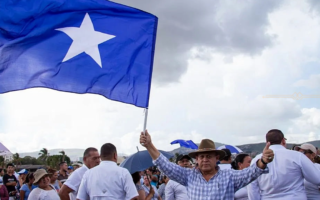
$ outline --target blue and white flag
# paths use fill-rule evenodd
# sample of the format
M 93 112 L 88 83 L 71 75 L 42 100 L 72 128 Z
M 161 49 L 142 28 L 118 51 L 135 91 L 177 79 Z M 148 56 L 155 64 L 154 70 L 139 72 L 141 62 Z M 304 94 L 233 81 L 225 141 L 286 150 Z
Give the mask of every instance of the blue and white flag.
M 157 27 L 158 17 L 140 10 L 105 0 L 0 0 L 0 93 L 37 87 L 43 87 L 66 92 L 100 94 L 110 99 L 146 108 L 148 107 Z

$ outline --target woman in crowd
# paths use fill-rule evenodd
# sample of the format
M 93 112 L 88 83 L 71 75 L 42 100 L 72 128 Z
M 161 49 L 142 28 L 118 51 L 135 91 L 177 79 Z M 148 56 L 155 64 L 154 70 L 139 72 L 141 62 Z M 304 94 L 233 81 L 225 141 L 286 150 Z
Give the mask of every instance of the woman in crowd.
M 131 174 L 133 179 L 133 181 L 135 185 L 139 195 L 138 200 L 151 200 L 153 196 L 154 192 L 155 191 L 151 189 L 151 191 L 147 196 L 142 186 L 141 185 L 140 181 L 141 177 L 139 172 L 134 172 L 136 173 Z
M 307 197 L 308 200 L 319 200 L 320 198 L 320 193 L 319 186 L 317 185 L 315 185 L 305 180 L 304 179 L 304 183 Z M 300 146 L 296 147 L 296 149 L 305 155 L 313 162 L 314 162 L 314 158 L 316 157 L 317 151 L 315 147 L 312 144 L 306 143 Z M 320 165 L 316 163 L 313 164 L 319 169 L 319 174 L 320 172 Z
M 34 176 L 33 173 L 28 173 L 22 186 L 20 190 L 20 200 L 28 200 L 28 197 L 31 191 L 37 186 L 33 185 L 34 180 Z
M 5 185 L 3 185 L 3 179 L 0 179 L 0 199 L 3 200 L 9 200 L 9 196 L 8 191 Z M 3 171 L 2 168 L 1 170 Z
M 250 165 L 252 158 L 247 154 L 239 154 L 231 164 L 233 169 L 238 170 L 242 170 L 250 166 Z M 237 191 L 236 190 L 235 196 L 235 200 L 248 200 L 247 187 L 244 187 Z
M 50 184 L 50 180 L 49 175 L 44 169 L 38 169 L 34 174 L 34 179 L 35 177 L 34 184 L 38 185 L 38 188 L 33 189 L 30 194 L 29 197 L 30 200 L 60 200 L 60 198 L 55 188 Z
M 57 181 L 58 175 L 58 171 L 54 169 L 48 169 L 49 176 L 50 180 L 50 184 L 54 186 L 54 187 L 57 191 L 58 193 L 62 185 L 60 181 L 58 179 Z
M 167 182 L 168 184 L 169 178 L 167 176 L 163 176 L 162 180 L 161 181 L 160 180 L 161 184 L 159 187 L 158 192 L 160 196 L 163 200 L 165 200 L 165 189 Z
M 152 196 L 151 200 L 162 200 L 158 193 L 157 189 L 156 187 L 151 185 L 150 182 L 151 184 L 151 176 L 148 174 L 147 173 L 144 177 L 144 185 L 142 186 L 145 192 L 145 195 L 148 196 L 152 193 L 152 190 L 154 190 L 154 194 Z

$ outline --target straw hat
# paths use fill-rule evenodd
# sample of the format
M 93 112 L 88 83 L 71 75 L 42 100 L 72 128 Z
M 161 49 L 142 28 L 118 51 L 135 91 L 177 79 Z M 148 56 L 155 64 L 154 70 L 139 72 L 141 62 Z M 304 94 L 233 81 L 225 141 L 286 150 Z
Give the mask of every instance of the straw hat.
M 34 171 L 34 177 L 35 179 L 33 183 L 35 184 L 39 183 L 38 182 L 43 176 L 48 175 L 50 174 L 45 171 L 47 170 L 42 169 L 38 169 L 38 171 L 37 169 L 35 173 Z
M 212 140 L 208 139 L 203 139 L 200 144 L 197 151 L 196 151 L 189 153 L 189 156 L 193 158 L 195 158 L 198 153 L 202 153 L 213 152 L 220 156 L 220 158 L 223 158 L 225 156 L 225 152 L 221 150 L 216 150 L 215 144 Z

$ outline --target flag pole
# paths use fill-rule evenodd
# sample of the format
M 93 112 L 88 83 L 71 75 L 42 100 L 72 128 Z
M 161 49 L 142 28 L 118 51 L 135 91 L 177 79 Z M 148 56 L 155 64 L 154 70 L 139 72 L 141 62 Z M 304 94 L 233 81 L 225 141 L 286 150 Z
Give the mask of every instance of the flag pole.
M 147 121 L 148 115 L 148 108 L 146 108 L 145 111 L 144 125 L 143 130 L 144 136 L 146 132 Z

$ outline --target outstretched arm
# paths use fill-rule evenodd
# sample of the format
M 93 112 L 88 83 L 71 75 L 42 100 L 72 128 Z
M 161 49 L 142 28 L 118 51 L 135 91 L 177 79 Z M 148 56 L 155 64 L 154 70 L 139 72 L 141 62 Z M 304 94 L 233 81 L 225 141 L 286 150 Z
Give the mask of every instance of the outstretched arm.
M 144 145 L 142 146 L 145 146 L 149 153 L 152 159 L 155 160 L 160 156 L 160 153 L 153 144 L 151 140 L 151 138 L 147 130 L 144 135 L 143 131 L 140 136 L 140 143 Z

